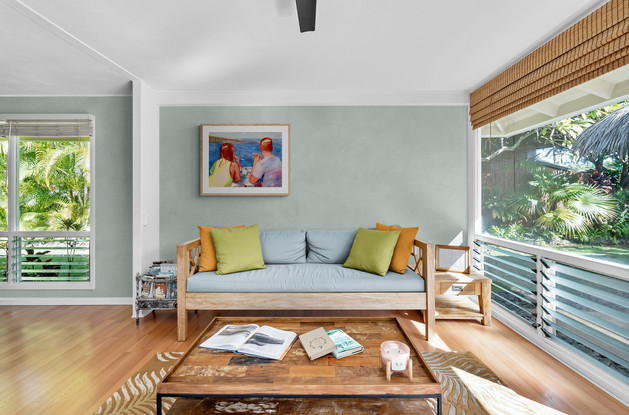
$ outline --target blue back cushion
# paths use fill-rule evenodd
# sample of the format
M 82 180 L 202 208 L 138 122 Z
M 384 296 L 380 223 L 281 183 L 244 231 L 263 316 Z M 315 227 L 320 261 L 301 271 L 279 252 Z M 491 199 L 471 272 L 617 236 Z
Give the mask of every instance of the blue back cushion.
M 266 264 L 285 264 L 306 263 L 306 230 L 282 230 L 280 231 L 260 231 L 260 239 L 263 259 Z
M 306 234 L 306 238 L 308 246 L 307 262 L 317 263 L 340 264 L 344 263 L 348 258 L 357 230 L 309 230 Z

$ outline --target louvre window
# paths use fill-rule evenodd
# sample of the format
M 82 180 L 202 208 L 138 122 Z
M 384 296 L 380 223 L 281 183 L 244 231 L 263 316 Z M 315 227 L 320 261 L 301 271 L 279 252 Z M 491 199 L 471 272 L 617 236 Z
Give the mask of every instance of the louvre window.
M 501 305 L 515 316 L 534 326 L 537 320 L 536 279 L 536 260 L 533 256 L 512 250 L 476 241 L 474 252 L 474 268 L 492 280 L 492 301 Z
M 606 370 L 622 376 L 625 382 L 629 381 L 629 296 L 629 281 L 619 279 L 588 271 L 542 258 L 543 315 L 542 326 L 545 335 L 578 353 Z

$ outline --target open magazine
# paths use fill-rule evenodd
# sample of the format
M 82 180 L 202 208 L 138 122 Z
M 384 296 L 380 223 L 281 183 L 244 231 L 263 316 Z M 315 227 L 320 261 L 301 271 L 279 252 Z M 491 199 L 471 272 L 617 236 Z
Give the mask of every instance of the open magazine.
M 247 325 L 227 325 L 222 328 L 215 334 L 198 346 L 200 347 L 214 350 L 225 351 L 230 351 L 256 357 L 281 360 L 292 344 L 297 337 L 296 333 L 277 329 L 269 326 L 259 326 L 255 324 Z

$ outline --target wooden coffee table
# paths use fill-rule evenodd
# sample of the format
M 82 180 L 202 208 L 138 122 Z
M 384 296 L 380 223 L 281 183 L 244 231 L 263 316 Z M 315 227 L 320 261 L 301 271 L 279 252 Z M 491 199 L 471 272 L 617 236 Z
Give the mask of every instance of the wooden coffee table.
M 202 398 L 237 398 L 243 400 L 277 398 L 288 399 L 301 398 L 315 402 L 318 398 L 329 401 L 362 399 L 366 401 L 381 400 L 403 404 L 407 401 L 428 398 L 436 398 L 437 414 L 441 414 L 441 386 L 428 370 L 415 344 L 421 335 L 412 333 L 413 323 L 409 320 L 395 317 L 373 318 L 358 317 L 288 318 L 216 317 L 157 386 L 157 414 L 161 413 L 162 397 Z M 309 360 L 299 340 L 294 343 L 282 361 L 255 358 L 227 352 L 222 352 L 199 348 L 199 344 L 215 333 L 226 324 L 247 324 L 268 325 L 301 334 L 322 326 L 327 330 L 339 327 L 364 346 L 364 352 L 340 359 L 328 355 L 313 361 Z M 413 362 L 413 381 L 404 373 L 394 373 L 391 381 L 387 381 L 380 362 L 380 344 L 388 340 L 402 341 L 411 346 L 411 358 Z

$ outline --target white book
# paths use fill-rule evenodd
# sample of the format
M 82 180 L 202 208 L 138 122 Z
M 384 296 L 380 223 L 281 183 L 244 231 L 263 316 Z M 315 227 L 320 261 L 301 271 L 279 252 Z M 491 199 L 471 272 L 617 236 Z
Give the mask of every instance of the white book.
M 278 329 L 268 326 L 259 326 L 255 324 L 247 325 L 227 325 L 222 328 L 215 334 L 198 346 L 200 347 L 214 350 L 225 351 L 230 351 L 256 357 L 278 360 L 282 359 L 296 338 L 296 333 Z

